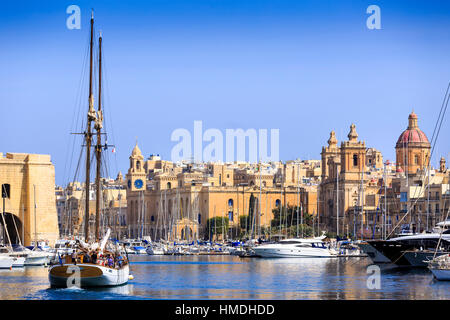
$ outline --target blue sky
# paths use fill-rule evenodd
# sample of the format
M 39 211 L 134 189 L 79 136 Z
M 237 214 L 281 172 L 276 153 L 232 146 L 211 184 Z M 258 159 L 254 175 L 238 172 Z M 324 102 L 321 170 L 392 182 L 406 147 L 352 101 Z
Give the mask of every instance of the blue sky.
M 74 138 L 71 134 L 77 121 L 74 115 L 83 117 L 87 107 L 87 78 L 82 76 L 88 42 L 90 9 L 94 7 L 96 32 L 102 29 L 104 45 L 106 126 L 110 134 L 108 142 L 116 145 L 117 154 L 109 159 L 111 175 L 128 170 L 128 158 L 137 138 L 145 156 L 158 153 L 168 160 L 174 143 L 169 140 L 174 129 L 183 128 L 193 131 L 193 120 L 202 120 L 204 129 L 217 128 L 224 133 L 227 128 L 280 129 L 280 156 L 281 160 L 318 158 L 331 130 L 335 130 L 339 141 L 347 139 L 350 123 L 355 123 L 360 139 L 383 152 L 386 159 L 395 160 L 395 142 L 407 125 L 407 118 L 412 109 L 418 114 L 420 126 L 430 139 L 450 76 L 450 2 L 438 1 L 311 1 L 152 0 L 146 1 L 2 1 L 0 5 L 0 107 L 2 117 L 2 136 L 0 140 L 0 152 L 50 153 L 56 168 L 56 182 L 62 185 L 72 178 L 77 155 L 71 156 Z M 444 121 L 433 159 L 434 166 L 442 155 L 448 159 L 449 116 Z M 66 7 L 76 3 L 81 9 L 81 30 L 66 29 Z M 368 30 L 366 9 L 371 3 L 381 7 L 381 30 Z

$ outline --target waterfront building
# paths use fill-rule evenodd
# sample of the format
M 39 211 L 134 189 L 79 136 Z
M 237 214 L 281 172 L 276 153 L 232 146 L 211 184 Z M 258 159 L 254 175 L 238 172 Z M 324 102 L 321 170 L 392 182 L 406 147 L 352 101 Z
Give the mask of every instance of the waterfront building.
M 449 177 L 444 158 L 441 158 L 438 171 L 430 166 L 430 144 L 426 135 L 418 126 L 418 117 L 413 111 L 408 118 L 408 127 L 400 135 L 395 145 L 396 155 L 396 163 L 383 162 L 382 154 L 374 148 L 367 148 L 363 141 L 359 141 L 355 125 L 351 125 L 347 140 L 339 146 L 333 130 L 330 134 L 328 145 L 322 148 L 322 173 L 319 191 L 319 205 L 320 219 L 326 229 L 344 235 L 353 235 L 366 238 L 370 237 L 388 235 L 398 226 L 397 233 L 403 228 L 408 228 L 412 231 L 428 230 L 444 218 L 450 196 L 448 184 Z
M 208 219 L 215 217 L 225 217 L 229 219 L 230 229 L 225 237 L 236 238 L 242 230 L 251 227 L 243 225 L 240 217 L 245 216 L 254 217 L 251 223 L 253 228 L 250 232 L 253 237 L 263 235 L 264 231 L 271 228 L 270 224 L 273 217 L 273 210 L 280 206 L 299 206 L 300 210 L 313 214 L 317 214 L 317 185 L 320 178 L 320 161 L 299 161 L 253 164 L 244 162 L 224 163 L 195 163 L 189 162 L 175 163 L 162 159 L 157 155 L 151 155 L 146 161 L 136 143 L 130 157 L 130 165 L 127 175 L 127 219 L 130 238 L 138 238 L 148 234 L 154 239 L 164 238 L 190 240 L 210 237 L 206 234 Z
M 120 171 L 116 179 L 111 179 L 101 178 L 102 198 L 100 202 L 101 207 L 100 214 L 100 228 L 101 232 L 106 232 L 106 227 L 110 227 L 112 231 L 112 237 L 121 238 L 126 234 L 126 207 L 127 203 L 126 199 L 125 182 Z M 60 233 L 60 237 L 65 238 L 71 238 L 82 235 L 84 223 L 85 191 L 85 184 L 78 182 L 70 182 L 63 190 L 61 196 L 61 188 L 57 186 L 57 204 L 58 210 L 61 209 L 61 214 L 59 214 Z M 90 205 L 89 214 L 89 229 L 94 231 L 95 221 L 95 213 L 96 193 L 95 184 L 91 183 L 89 190 L 89 201 Z
M 8 234 L 12 243 L 19 243 L 19 237 L 22 244 L 29 245 L 36 240 L 40 241 L 48 240 L 50 244 L 54 243 L 59 235 L 55 193 L 55 169 L 53 164 L 49 155 L 17 153 L 6 153 L 6 155 L 0 153 L 0 184 L 8 184 L 10 187 L 10 197 L 5 199 L 5 221 L 7 226 Z M 3 237 L 3 242 L 7 243 L 7 235 Z M 3 230 L 3 219 L 0 219 Z M 1 232 L 3 236 L 6 232 Z
M 383 160 L 381 152 L 373 148 L 366 148 L 365 141 L 359 141 L 356 126 L 352 123 L 348 137 L 348 141 L 343 141 L 339 147 L 333 130 L 328 141 L 328 146 L 322 148 L 322 176 L 319 193 L 320 220 L 327 230 L 341 234 L 353 234 L 360 229 L 361 220 L 366 225 L 370 215 L 376 211 L 378 204 L 379 180 L 382 175 L 380 171 L 383 165 Z

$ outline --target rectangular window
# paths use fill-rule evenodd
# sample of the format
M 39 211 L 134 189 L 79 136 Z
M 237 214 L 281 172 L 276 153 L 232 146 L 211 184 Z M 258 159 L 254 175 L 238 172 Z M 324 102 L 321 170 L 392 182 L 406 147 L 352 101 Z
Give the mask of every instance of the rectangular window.
M 353 156 L 353 166 L 356 166 L 354 167 L 358 166 L 358 156 L 359 155 L 355 154 Z

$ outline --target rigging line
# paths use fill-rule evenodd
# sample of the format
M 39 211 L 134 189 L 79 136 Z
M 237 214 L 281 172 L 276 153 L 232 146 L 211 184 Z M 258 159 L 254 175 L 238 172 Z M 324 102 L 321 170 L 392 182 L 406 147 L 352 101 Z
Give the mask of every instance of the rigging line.
M 448 105 L 450 97 L 450 95 L 448 95 L 446 101 L 444 110 L 442 114 L 436 136 L 436 139 L 434 140 L 432 150 L 430 156 L 430 161 L 433 154 L 437 140 L 437 139 L 439 135 L 443 120 L 445 116 L 445 115 Z
M 82 156 L 84 152 L 84 151 L 83 147 L 82 150 L 81 150 L 77 165 L 74 176 L 73 182 L 75 182 L 77 178 L 80 166 L 81 160 L 82 160 Z
M 438 119 L 436 123 L 438 122 L 441 116 L 441 115 L 445 102 L 447 96 L 450 88 L 450 81 L 447 87 L 446 93 L 445 93 L 443 101 L 441 107 L 438 117 Z M 432 141 L 434 141 L 435 134 L 436 130 L 436 126 L 435 126 L 431 140 Z
M 105 90 L 107 104 L 111 101 L 110 97 L 110 93 L 108 77 L 108 73 L 107 64 L 104 52 L 105 51 L 103 48 L 103 53 L 102 57 L 103 63 L 103 67 Z M 112 117 L 112 112 L 108 113 L 109 117 L 104 116 L 109 119 L 110 125 L 113 145 L 116 141 L 115 137 Z M 115 166 L 115 170 L 118 171 L 119 168 L 117 156 L 117 155 L 116 151 L 114 155 Z M 104 121 L 105 126 L 105 130 L 106 132 L 107 121 Z M 104 110 L 104 114 L 106 113 Z
M 440 235 L 437 246 L 436 247 L 435 252 L 433 256 L 433 259 L 435 259 L 439 246 L 441 242 L 442 237 L 444 230 L 444 229 L 443 227 L 440 231 Z M 444 221 L 447 221 L 449 214 L 450 210 L 450 206 L 447 211 L 446 218 Z M 445 205 L 445 202 L 444 203 Z
M 74 109 L 73 108 L 74 113 L 72 117 L 72 123 L 70 129 L 73 130 L 77 128 L 81 111 L 81 94 L 82 90 L 85 86 L 85 82 L 87 65 L 89 49 L 89 36 L 87 39 L 88 42 L 85 48 L 85 52 L 84 59 L 82 65 L 78 89 L 76 95 Z M 72 137 L 70 140 L 72 141 L 72 149 L 67 150 L 66 157 L 64 172 L 64 177 L 69 181 L 70 172 L 72 168 L 72 162 L 74 153 L 76 137 Z M 69 154 L 71 154 L 69 167 L 67 172 L 67 164 L 69 161 Z

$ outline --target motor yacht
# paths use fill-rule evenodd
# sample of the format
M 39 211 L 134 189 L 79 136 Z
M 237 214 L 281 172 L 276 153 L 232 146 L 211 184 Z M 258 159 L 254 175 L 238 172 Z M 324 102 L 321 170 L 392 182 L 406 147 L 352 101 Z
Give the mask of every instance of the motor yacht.
M 16 267 L 23 267 L 25 262 L 26 256 L 14 252 L 9 248 L 4 246 L 0 246 L 0 257 L 9 257 L 12 259 L 12 263 L 10 267 L 9 265 L 9 261 L 8 263 L 6 259 L 4 262 L 5 263 L 5 268 Z M 2 268 L 1 265 L 0 268 Z
M 367 243 L 377 251 L 381 255 L 387 258 L 389 263 L 405 266 L 425 266 L 422 262 L 428 259 L 432 252 L 434 252 L 440 241 L 439 253 L 450 252 L 450 221 L 446 220 L 437 224 L 432 233 L 423 233 L 411 235 L 405 235 L 385 240 L 368 240 Z M 360 248 L 372 258 L 372 255 L 367 251 L 367 247 L 360 246 Z M 420 255 L 420 259 L 415 259 L 419 255 Z M 442 237 L 441 241 L 438 240 L 443 236 Z
M 314 257 L 321 258 L 337 257 L 337 252 L 331 249 L 323 242 L 324 236 L 321 237 L 309 238 L 300 238 L 284 239 L 277 243 L 266 244 L 253 247 L 253 250 L 257 256 L 271 258 L 291 258 L 296 257 L 301 258 L 306 257 L 310 258 Z

